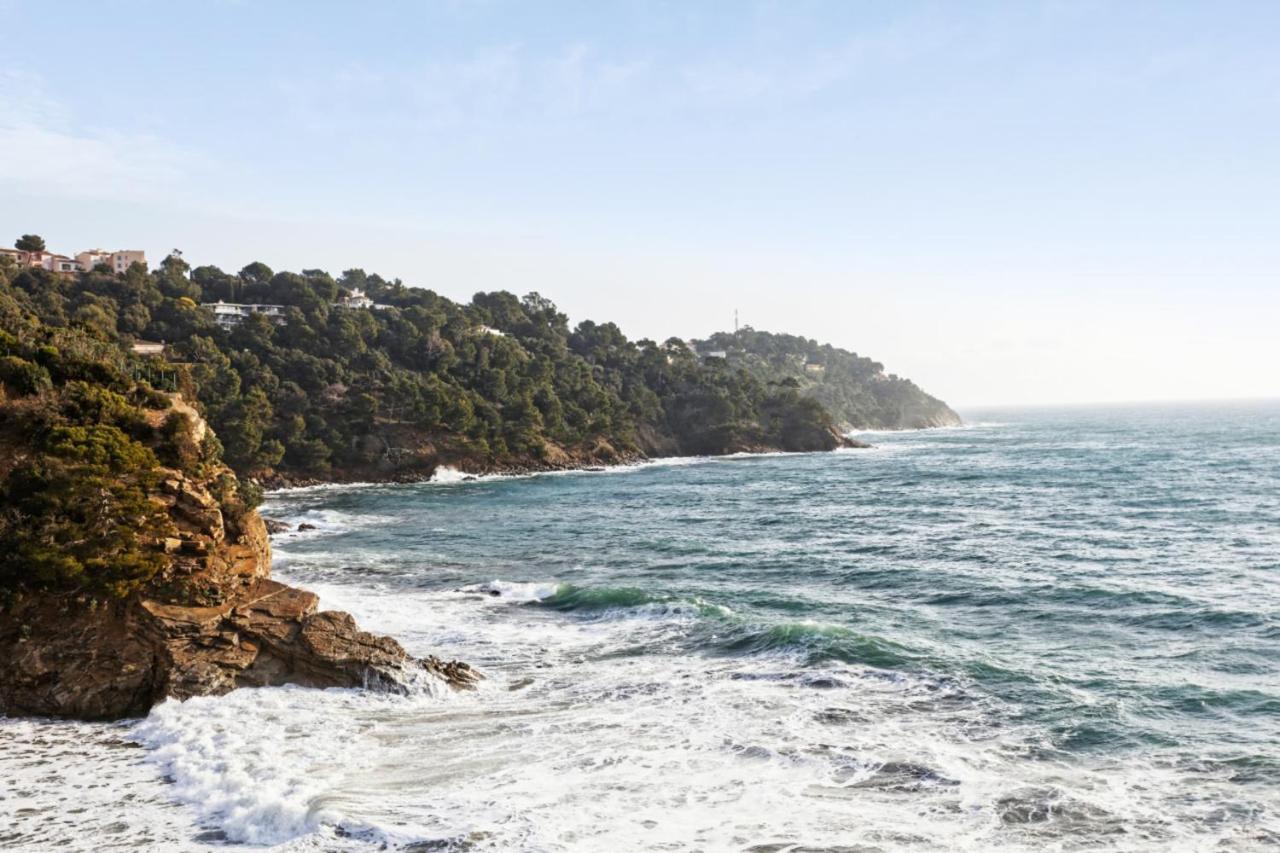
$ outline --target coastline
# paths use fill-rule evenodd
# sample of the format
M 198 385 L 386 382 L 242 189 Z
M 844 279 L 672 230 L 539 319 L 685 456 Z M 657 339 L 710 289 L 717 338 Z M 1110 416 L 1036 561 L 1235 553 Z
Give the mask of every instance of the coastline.
M 466 482 L 518 479 L 540 476 L 582 473 L 602 473 L 641 469 L 645 467 L 724 459 L 817 453 L 832 453 L 844 450 L 864 450 L 875 449 L 872 444 L 844 435 L 842 444 L 828 450 L 788 451 L 776 448 L 763 448 L 715 454 L 619 454 L 623 458 L 608 462 L 534 463 L 466 467 L 471 460 L 443 461 L 424 471 L 395 471 L 380 477 L 365 471 L 325 478 L 311 477 L 291 477 L 277 474 L 267 478 L 251 478 L 263 488 L 264 494 L 283 494 L 315 489 L 348 487 L 352 488 L 430 483 L 449 485 Z M 929 428 L 894 430 L 893 432 L 908 432 L 955 427 L 933 427 Z M 455 474 L 445 481 L 437 478 L 444 470 Z

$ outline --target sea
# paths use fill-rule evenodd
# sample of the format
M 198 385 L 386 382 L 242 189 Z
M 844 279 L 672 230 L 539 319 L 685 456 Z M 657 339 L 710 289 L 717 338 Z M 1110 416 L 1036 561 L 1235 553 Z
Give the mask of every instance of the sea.
M 428 484 L 317 487 L 271 494 L 264 515 L 316 528 L 275 538 L 275 575 L 318 592 L 325 607 L 351 611 L 366 629 L 395 635 L 411 652 L 467 660 L 486 676 L 473 693 L 422 684 L 409 695 L 283 687 L 159 704 L 145 719 L 106 724 L 0 719 L 0 850 L 816 851 L 1280 851 L 1280 402 L 974 410 L 963 428 L 862 435 L 874 448 L 827 453 L 672 459 L 604 471 L 471 479 L 447 470 Z

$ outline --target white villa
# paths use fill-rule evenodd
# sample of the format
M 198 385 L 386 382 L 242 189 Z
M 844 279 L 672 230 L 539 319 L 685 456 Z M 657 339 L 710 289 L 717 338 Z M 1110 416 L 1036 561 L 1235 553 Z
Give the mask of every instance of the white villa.
M 218 302 L 202 303 L 201 307 L 210 312 L 220 328 L 229 329 L 237 326 L 250 316 L 257 314 L 265 315 L 279 326 L 286 322 L 285 316 L 286 306 L 278 304 L 254 303 L 250 304 Z M 349 296 L 340 297 L 338 302 L 333 303 L 334 307 L 340 307 L 356 309 L 383 309 L 392 307 L 376 303 L 360 289 L 353 289 Z
M 358 308 L 369 309 L 377 307 L 372 299 L 366 296 L 362 289 L 354 288 L 348 296 L 340 297 L 334 307 Z
M 236 327 L 252 314 L 263 314 L 279 325 L 285 322 L 285 306 L 272 304 L 249 304 L 227 303 L 219 301 L 215 303 L 202 303 L 201 307 L 211 312 L 218 326 L 225 329 Z

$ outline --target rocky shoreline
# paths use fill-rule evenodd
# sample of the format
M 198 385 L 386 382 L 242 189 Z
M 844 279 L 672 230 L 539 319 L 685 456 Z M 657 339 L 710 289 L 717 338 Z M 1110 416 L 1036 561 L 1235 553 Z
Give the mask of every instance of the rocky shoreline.
M 432 460 L 431 464 L 416 466 L 410 469 L 388 469 L 376 466 L 366 468 L 334 471 L 324 477 L 300 476 L 273 472 L 253 478 L 267 492 L 334 485 L 379 484 L 411 484 L 431 481 L 440 468 L 451 468 L 471 477 L 494 476 L 528 476 L 537 474 L 576 471 L 599 471 L 681 456 L 673 453 L 611 452 L 606 458 L 571 456 L 553 461 L 532 459 L 495 463 L 468 457 Z M 739 454 L 764 454 L 782 452 L 780 448 L 765 446 L 744 446 L 711 456 L 725 456 Z M 871 449 L 872 444 L 840 435 L 834 449 Z
M 152 500 L 168 509 L 177 535 L 154 543 L 166 556 L 168 566 L 141 591 L 119 601 L 66 593 L 29 594 L 6 602 L 0 610 L 0 714 L 102 720 L 144 715 L 163 699 L 222 694 L 238 688 L 292 684 L 314 687 L 355 687 L 405 692 L 426 678 L 456 689 L 471 689 L 483 676 L 463 662 L 411 657 L 395 639 L 362 631 L 347 613 L 320 610 L 317 595 L 270 579 L 270 533 L 285 530 L 253 511 L 237 514 L 213 498 L 211 482 L 231 472 L 221 467 L 198 480 L 170 468 Z M 470 475 L 525 475 L 555 471 L 596 470 L 661 458 L 675 454 L 620 453 L 608 447 L 585 452 L 495 464 L 465 457 L 402 469 L 338 472 L 324 479 L 274 475 L 259 482 L 270 490 L 349 482 L 412 483 L 427 480 L 446 464 Z M 871 445 L 838 436 L 837 447 L 867 447 Z M 770 447 L 741 447 L 731 452 L 773 452 Z
M 162 699 L 221 694 L 240 687 L 298 684 L 313 687 L 359 687 L 404 692 L 426 679 L 460 689 L 472 688 L 482 675 L 463 662 L 411 657 L 395 639 L 362 631 L 347 613 L 319 610 L 317 595 L 271 580 L 268 532 L 256 510 L 232 518 L 210 493 L 208 480 L 195 480 L 171 469 L 153 500 L 168 507 L 178 535 L 154 543 L 167 556 L 167 566 L 144 589 L 124 599 L 114 600 L 69 593 L 27 593 L 6 601 L 0 611 L 0 713 L 96 720 L 141 716 Z

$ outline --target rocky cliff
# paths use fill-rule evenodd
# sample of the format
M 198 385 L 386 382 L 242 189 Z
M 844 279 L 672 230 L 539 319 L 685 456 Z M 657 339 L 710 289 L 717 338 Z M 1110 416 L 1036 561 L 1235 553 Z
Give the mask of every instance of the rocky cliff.
M 37 715 L 98 719 L 142 715 L 160 699 L 224 693 L 236 688 L 292 683 L 317 687 L 366 687 L 400 691 L 419 681 L 436 678 L 455 688 L 471 687 L 480 676 L 465 664 L 411 656 L 393 639 L 361 631 L 348 613 L 319 611 L 317 596 L 270 579 L 270 548 L 264 523 L 255 511 L 241 511 L 218 502 L 212 486 L 230 471 L 218 465 L 198 479 L 173 468 L 161 468 L 158 488 L 148 498 L 168 514 L 171 532 L 148 545 L 165 556 L 163 568 L 140 589 L 122 599 L 65 591 L 37 590 L 10 595 L 0 611 L 0 711 L 8 715 Z M 175 410 L 194 413 L 176 400 Z M 202 434 L 205 425 L 196 416 L 196 429 Z

